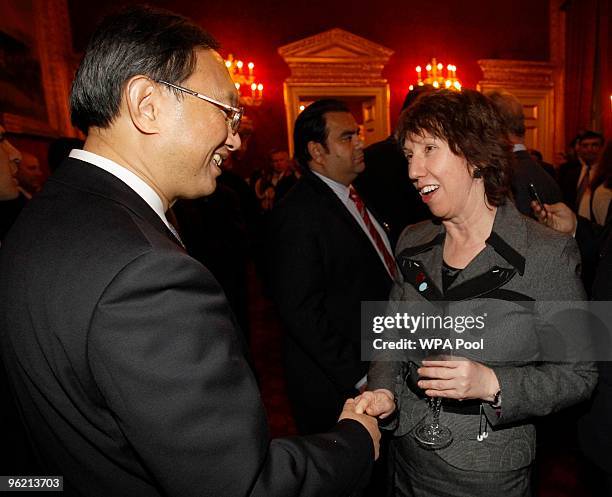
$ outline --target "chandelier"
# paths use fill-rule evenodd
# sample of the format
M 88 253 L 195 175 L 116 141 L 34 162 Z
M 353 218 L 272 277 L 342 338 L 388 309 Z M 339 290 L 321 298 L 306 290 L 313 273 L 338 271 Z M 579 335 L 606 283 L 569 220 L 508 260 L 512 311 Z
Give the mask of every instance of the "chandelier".
M 263 100 L 263 84 L 256 82 L 254 74 L 254 62 L 248 62 L 245 67 L 244 61 L 234 59 L 233 55 L 229 54 L 227 59 L 225 60 L 225 64 L 238 92 L 240 96 L 240 103 L 245 106 L 260 106 Z
M 420 65 L 416 66 L 417 78 L 417 86 L 430 85 L 437 89 L 444 88 L 455 91 L 461 91 L 462 86 L 456 75 L 457 66 L 449 64 L 446 67 L 447 72 L 445 77 L 443 71 L 444 67 L 442 63 L 437 62 L 436 58 L 432 58 L 431 62 L 425 66 L 428 75 L 424 78 L 422 76 L 422 69 Z M 410 85 L 408 89 L 412 90 L 414 89 L 414 85 Z

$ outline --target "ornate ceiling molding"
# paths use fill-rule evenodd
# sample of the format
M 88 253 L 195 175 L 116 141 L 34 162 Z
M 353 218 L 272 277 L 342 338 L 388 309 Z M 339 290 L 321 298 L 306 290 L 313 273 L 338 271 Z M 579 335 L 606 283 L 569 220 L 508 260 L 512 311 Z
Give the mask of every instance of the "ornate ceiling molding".
M 509 85 L 518 85 L 522 87 L 553 87 L 553 73 L 555 69 L 555 64 L 544 62 L 513 60 L 483 59 L 478 61 L 484 76 L 483 80 L 479 82 L 479 86 L 494 86 L 498 84 Z
M 385 65 L 394 52 L 385 47 L 341 29 L 335 28 L 330 30 L 292 43 L 279 48 L 278 52 L 288 65 L 291 71 L 291 76 L 287 79 L 287 83 L 296 84 L 323 84 L 328 85 L 332 82 L 341 85 L 368 84 L 386 84 L 387 80 L 381 74 Z

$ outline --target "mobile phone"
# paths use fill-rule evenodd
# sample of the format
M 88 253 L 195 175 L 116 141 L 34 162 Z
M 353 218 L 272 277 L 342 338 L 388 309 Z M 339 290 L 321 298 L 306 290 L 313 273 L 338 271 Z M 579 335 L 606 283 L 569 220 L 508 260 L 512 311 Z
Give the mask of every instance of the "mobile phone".
M 529 190 L 530 196 L 539 206 L 544 212 L 546 212 L 542 201 L 541 200 L 539 195 L 533 183 L 529 183 Z

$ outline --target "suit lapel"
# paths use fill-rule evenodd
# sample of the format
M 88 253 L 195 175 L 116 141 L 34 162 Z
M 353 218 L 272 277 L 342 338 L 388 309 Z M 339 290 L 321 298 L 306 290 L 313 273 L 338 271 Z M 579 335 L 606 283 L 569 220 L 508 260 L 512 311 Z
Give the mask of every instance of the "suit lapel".
M 517 274 L 523 275 L 525 268 L 525 258 L 521 255 L 526 250 L 526 236 L 525 219 L 509 201 L 505 205 L 498 207 L 491 234 L 486 242 L 486 246 L 470 263 L 465 269 L 460 272 L 457 278 L 449 288 L 446 295 L 447 300 L 465 300 L 478 297 L 492 292 L 502 287 Z
M 358 240 L 364 251 L 370 254 L 370 257 L 377 261 L 383 271 L 388 275 L 388 271 L 381 259 L 376 249 L 367 235 L 333 190 L 311 172 L 309 171 L 304 174 L 305 180 L 319 193 L 322 199 L 329 207 L 331 211 L 336 212 L 343 221 L 352 232 L 356 241 Z
M 443 300 L 441 273 L 443 246 L 445 235 L 444 228 L 440 225 L 439 231 L 429 241 L 417 246 L 407 248 L 397 255 L 398 262 L 404 279 L 404 282 L 414 287 L 419 294 L 429 301 L 434 301 Z
M 159 216 L 146 202 L 143 198 L 122 181 L 110 173 L 90 163 L 69 157 L 62 164 L 60 168 L 51 176 L 50 181 L 57 181 L 87 192 L 104 197 L 121 204 L 175 242 L 179 247 L 183 248 L 181 244 Z
M 527 245 L 525 219 L 510 202 L 498 208 L 492 231 L 485 248 L 461 271 L 446 293 L 441 293 L 442 281 L 441 270 L 443 262 L 443 251 L 445 231 L 441 224 L 439 232 L 430 241 L 416 247 L 410 247 L 397 256 L 406 283 L 411 285 L 427 300 L 441 300 L 458 301 L 471 299 L 497 291 L 518 274 L 523 275 L 525 268 L 525 259 L 521 254 L 525 251 Z M 530 296 L 518 295 L 506 296 L 521 300 L 530 300 Z
M 379 214 L 368 202 L 362 195 L 362 199 L 365 205 L 371 216 L 376 220 L 383 230 L 386 236 L 389 241 L 392 251 L 393 247 L 389 238 L 390 228 L 389 224 Z

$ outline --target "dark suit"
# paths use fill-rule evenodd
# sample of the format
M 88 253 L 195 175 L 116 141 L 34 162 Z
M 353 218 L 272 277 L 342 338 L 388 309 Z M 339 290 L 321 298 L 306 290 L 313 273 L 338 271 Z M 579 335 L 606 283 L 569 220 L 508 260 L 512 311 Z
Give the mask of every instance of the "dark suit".
M 579 440 L 583 451 L 594 464 L 603 471 L 602 477 L 607 485 L 607 493 L 600 489 L 601 495 L 612 495 L 612 462 L 609 451 L 612 444 L 612 362 L 599 362 L 599 368 L 600 374 L 599 381 L 587 413 L 580 419 L 578 427 Z M 597 270 L 592 290 L 592 300 L 607 301 L 612 300 L 612 216 L 608 215 L 608 219 L 604 228 L 584 218 L 579 217 L 576 235 L 576 239 L 581 250 L 595 255 L 595 265 Z M 603 486 L 603 481 L 595 483 Z
M 64 475 L 66 495 L 107 496 L 231 496 L 346 495 L 372 462 L 372 443 L 364 427 L 353 421 L 341 422 L 331 433 L 307 439 L 281 439 L 269 442 L 265 416 L 255 381 L 243 356 L 243 345 L 226 300 L 214 277 L 180 247 L 158 215 L 129 187 L 109 173 L 84 162 L 69 158 L 24 210 L 0 251 L 0 322 L 2 352 L 13 390 L 46 475 Z
M 549 163 L 545 162 L 541 162 L 540 165 L 556 182 L 557 180 L 557 174 L 555 169 L 553 165 Z
M 20 193 L 18 197 L 12 200 L 0 201 L 0 243 L 12 225 L 27 202 L 27 199 Z
M 275 187 L 274 205 L 276 206 L 286 195 L 297 182 L 298 180 L 297 176 L 292 171 L 282 177 L 278 182 Z
M 355 180 L 354 185 L 366 202 L 388 223 L 390 228 L 389 235 L 393 247 L 405 226 L 424 220 L 433 218 L 430 211 L 422 201 L 419 194 L 409 178 L 407 161 L 392 136 L 383 141 L 372 144 L 364 150 L 364 157 L 366 165 L 365 171 Z
M 182 239 L 189 254 L 204 265 L 215 277 L 223 289 L 230 305 L 237 318 L 241 330 L 248 338 L 249 334 L 247 304 L 247 265 L 251 250 L 249 233 L 238 193 L 222 184 L 218 184 L 217 188 L 212 195 L 192 200 L 180 200 L 174 204 L 172 209 L 176 215 Z
M 580 175 L 582 164 L 577 160 L 567 162 L 561 165 L 558 171 L 558 182 L 563 195 L 563 202 L 575 211 L 576 211 L 578 206 L 576 206 L 578 182 Z
M 272 295 L 286 329 L 284 348 L 289 394 L 299 430 L 306 433 L 326 429 L 333 425 L 344 399 L 356 395 L 355 384 L 367 373 L 367 363 L 360 360 L 360 302 L 367 300 L 386 300 L 392 281 L 372 242 L 337 196 L 324 182 L 309 171 L 303 176 L 280 204 L 271 214 L 268 235 L 268 278 Z
M 542 202 L 550 204 L 558 202 L 562 200 L 562 194 L 557 184 L 551 176 L 540 166 L 532 159 L 527 151 L 522 150 L 514 152 L 514 161 L 512 169 L 512 191 L 517 209 L 523 214 L 529 216 L 534 216 L 530 205 L 532 198 L 529 191 L 529 184 L 533 183 L 537 191 Z

